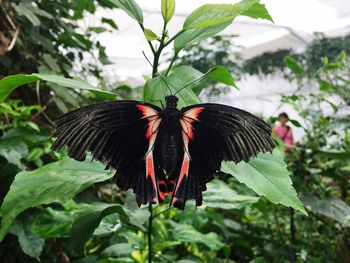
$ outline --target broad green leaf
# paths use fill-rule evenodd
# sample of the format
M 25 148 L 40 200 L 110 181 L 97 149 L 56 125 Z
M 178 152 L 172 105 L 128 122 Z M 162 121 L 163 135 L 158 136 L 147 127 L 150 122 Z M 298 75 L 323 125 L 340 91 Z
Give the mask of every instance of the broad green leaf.
M 18 237 L 18 240 L 21 248 L 23 252 L 32 257 L 38 260 L 43 250 L 44 244 L 45 244 L 45 240 L 37 237 L 32 234 L 30 227 L 30 222 L 25 222 L 22 220 L 15 220 L 13 225 L 11 227 L 10 232 Z
M 112 3 L 116 6 L 125 11 L 128 15 L 142 24 L 143 22 L 143 14 L 141 9 L 137 3 L 133 0 L 110 0 L 108 1 Z
M 42 211 L 43 212 L 34 219 L 32 227 L 32 231 L 36 236 L 44 238 L 52 238 L 56 237 L 60 238 L 69 237 L 71 233 L 71 229 L 73 222 L 73 217 L 74 211 L 59 210 L 55 210 L 49 207 Z
M 293 73 L 301 75 L 305 72 L 302 66 L 291 56 L 286 56 L 284 59 L 284 63 Z
M 226 67 L 222 66 L 215 66 L 216 69 L 210 73 L 208 75 L 209 78 L 218 82 L 232 86 L 233 86 L 237 89 L 239 89 L 236 85 L 234 80 L 231 74 Z
M 210 249 L 216 251 L 217 251 L 223 247 L 224 245 L 219 239 L 219 238 L 216 233 L 212 232 L 205 234 L 201 233 L 194 228 L 193 226 L 184 224 L 180 224 L 174 228 L 174 238 L 178 241 L 188 243 L 193 243 L 202 244 L 206 246 Z
M 150 41 L 156 40 L 160 38 L 151 30 L 149 29 L 144 29 L 144 33 L 147 40 Z
M 13 90 L 22 85 L 23 85 L 37 81 L 39 78 L 35 76 L 31 75 L 19 74 L 15 75 L 8 76 L 0 80 L 0 103 L 4 102 L 4 101 L 10 94 Z
M 103 218 L 104 217 L 111 214 L 116 213 L 121 217 L 128 220 L 128 217 L 124 210 L 122 206 L 118 204 L 93 203 L 80 212 L 74 215 L 74 222 L 72 228 L 71 243 L 73 247 L 79 250 L 82 249 L 85 243 L 93 233 L 100 223 Z
M 166 95 L 174 94 L 180 89 L 202 75 L 203 74 L 189 66 L 179 66 L 173 73 L 166 77 L 161 78 L 157 77 L 147 81 L 144 90 L 144 101 L 160 106 L 161 106 L 160 100 L 165 105 L 164 99 Z M 179 99 L 178 106 L 180 108 L 190 105 L 199 103 L 199 100 L 192 90 L 190 85 L 182 90 L 176 95 Z
M 161 10 L 164 21 L 167 23 L 170 21 L 174 14 L 175 10 L 175 0 L 162 0 L 161 5 Z
M 105 170 L 103 165 L 98 162 L 87 160 L 84 162 L 77 162 L 70 158 L 64 158 L 62 160 L 48 164 L 32 171 L 23 171 L 17 174 L 14 181 L 11 186 L 9 191 L 5 197 L 2 205 L 0 209 L 1 218 L 0 239 L 1 241 L 13 221 L 20 213 L 29 208 L 38 206 L 43 204 L 47 204 L 57 202 L 63 203 L 72 198 L 77 194 L 94 183 L 104 181 L 111 178 L 113 174 Z
M 235 4 L 207 4 L 202 6 L 198 8 L 189 15 L 184 22 L 183 29 L 187 30 L 190 29 L 221 25 L 228 22 L 232 22 L 233 19 L 238 16 L 245 12 L 255 4 L 259 2 L 259 0 L 244 0 L 240 2 Z
M 273 150 L 273 154 L 267 153 L 259 153 L 257 157 L 251 159 L 248 163 L 242 162 L 236 164 L 233 162 L 225 162 L 222 166 L 222 171 L 232 175 L 240 182 L 250 188 L 260 196 L 264 196 L 273 203 L 280 204 L 296 209 L 307 215 L 307 213 L 298 197 L 296 192 L 292 185 L 292 181 L 289 176 L 290 172 L 288 171 L 287 166 L 283 159 L 283 154 L 277 150 Z
M 54 83 L 63 87 L 71 88 L 75 89 L 88 90 L 93 93 L 102 98 L 113 100 L 117 97 L 117 94 L 115 94 L 111 92 L 103 91 L 96 88 L 84 80 L 77 78 L 71 79 L 63 77 L 58 75 L 50 74 L 31 74 L 35 76 L 36 76 L 42 80 L 43 80 Z
M 246 11 L 241 14 L 255 19 L 264 19 L 274 22 L 272 18 L 268 12 L 264 4 L 256 3 L 247 10 Z
M 128 243 L 118 243 L 120 244 L 115 244 L 108 247 L 101 252 L 101 257 L 119 257 L 125 255 L 130 255 L 134 250 L 132 246 Z
M 21 159 L 27 156 L 28 154 L 28 146 L 23 142 L 22 138 L 17 139 L 11 138 L 0 138 L 0 156 L 3 156 L 8 162 L 13 164 L 19 167 L 22 167 Z
M 204 201 L 203 204 L 208 207 L 218 208 L 225 209 L 238 209 L 246 207 L 251 205 L 259 200 L 259 198 L 254 196 L 249 196 L 241 195 L 237 194 L 234 190 L 230 189 L 225 183 L 219 180 L 214 180 L 207 185 L 207 190 L 203 194 Z
M 69 88 L 87 90 L 102 98 L 113 100 L 117 97 L 117 94 L 97 89 L 93 86 L 85 81 L 81 79 L 69 79 L 58 75 L 48 74 L 35 74 L 30 75 L 20 74 L 8 76 L 0 80 L 0 103 L 2 103 L 10 94 L 13 90 L 20 86 L 27 84 L 32 83 L 39 80 L 43 80 L 54 83 L 61 86 Z
M 213 36 L 225 29 L 225 28 L 231 24 L 231 21 L 228 21 L 228 22 L 214 26 L 205 27 L 201 28 L 187 30 L 175 38 L 174 43 L 174 48 L 176 53 L 178 53 L 183 47 L 188 46 L 192 44 Z
M 306 208 L 311 212 L 320 214 L 330 218 L 338 222 L 343 226 L 350 227 L 350 206 L 343 201 L 335 197 L 331 197 L 323 199 L 318 199 L 316 196 L 308 195 L 301 198 Z

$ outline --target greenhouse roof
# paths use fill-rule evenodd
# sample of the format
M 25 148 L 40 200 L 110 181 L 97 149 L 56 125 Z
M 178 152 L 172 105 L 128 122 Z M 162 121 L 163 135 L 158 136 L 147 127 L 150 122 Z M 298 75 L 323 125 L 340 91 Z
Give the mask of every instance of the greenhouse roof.
M 245 58 L 249 58 L 265 52 L 286 48 L 303 49 L 306 43 L 312 40 L 314 32 L 321 32 L 328 36 L 337 36 L 347 34 L 350 30 L 350 0 L 262 0 L 274 20 L 274 24 L 266 20 L 254 20 L 247 17 L 238 17 L 233 24 L 220 34 L 234 34 L 239 35 L 236 40 L 236 44 L 242 47 L 242 53 Z M 107 48 L 107 53 L 115 65 L 110 66 L 112 71 L 118 71 L 118 76 L 129 77 L 141 76 L 149 71 L 149 66 L 143 56 L 142 50 L 149 54 L 149 48 L 140 30 L 139 25 L 121 10 L 100 10 L 100 16 L 110 17 L 115 20 L 119 28 L 118 32 L 102 34 L 99 39 Z M 207 3 L 233 3 L 238 1 L 226 0 L 205 0 L 199 1 L 177 0 L 175 15 L 168 27 L 171 35 L 180 30 L 186 16 L 192 11 L 201 5 Z M 162 17 L 160 11 L 160 1 L 148 0 L 136 0 L 143 10 L 146 29 L 150 28 L 159 34 L 162 26 Z M 85 26 L 90 26 L 96 22 L 96 16 L 87 17 Z

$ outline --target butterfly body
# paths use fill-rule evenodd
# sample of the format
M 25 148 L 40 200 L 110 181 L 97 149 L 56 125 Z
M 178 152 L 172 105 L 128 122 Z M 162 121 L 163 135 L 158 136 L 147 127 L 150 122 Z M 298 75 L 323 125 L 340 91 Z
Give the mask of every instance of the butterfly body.
M 133 189 L 138 204 L 155 203 L 163 202 L 167 194 L 171 196 L 171 205 L 183 209 L 187 199 L 196 199 L 196 205 L 202 205 L 202 193 L 206 188 L 206 183 L 213 179 L 215 172 L 219 170 L 223 160 L 230 160 L 236 162 L 247 161 L 259 152 L 271 151 L 275 146 L 271 138 L 271 129 L 266 123 L 248 112 L 232 107 L 219 104 L 199 104 L 177 109 L 178 98 L 172 95 L 165 98 L 166 107 L 162 109 L 150 104 L 136 101 L 116 101 L 102 102 L 75 110 L 64 115 L 57 122 L 57 131 L 58 137 L 53 146 L 54 150 L 67 146 L 69 156 L 81 161 L 85 158 L 87 152 L 91 152 L 93 157 L 115 168 L 116 172 L 115 180 L 121 190 Z

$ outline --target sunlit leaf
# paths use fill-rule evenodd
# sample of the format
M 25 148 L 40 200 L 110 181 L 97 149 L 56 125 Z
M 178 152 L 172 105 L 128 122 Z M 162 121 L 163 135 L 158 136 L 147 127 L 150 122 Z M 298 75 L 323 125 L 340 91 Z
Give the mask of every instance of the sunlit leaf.
M 260 196 L 264 196 L 273 203 L 280 204 L 296 209 L 307 215 L 307 213 L 298 197 L 296 192 L 292 185 L 292 181 L 289 175 L 290 173 L 287 168 L 287 166 L 283 159 L 283 154 L 277 150 L 273 150 L 273 154 L 267 153 L 259 153 L 257 157 L 251 159 L 248 163 L 242 162 L 236 164 L 233 162 L 225 162 L 222 166 L 222 171 L 230 174 L 236 178 L 240 182 L 250 188 Z
M 264 4 L 256 3 L 247 10 L 246 11 L 241 14 L 255 19 L 264 19 L 274 22 L 272 18 L 268 12 Z
M 234 80 L 231 74 L 226 67 L 222 66 L 215 66 L 215 70 L 214 70 L 208 74 L 208 77 L 213 80 L 217 81 L 217 82 L 233 86 L 237 89 L 239 89 L 236 85 Z
M 160 38 L 151 30 L 146 28 L 145 30 L 144 28 L 144 33 L 147 40 L 150 41 L 156 40 Z
M 235 4 L 207 4 L 202 6 L 198 8 L 189 15 L 184 22 L 183 29 L 187 30 L 190 29 L 206 27 L 215 26 L 223 24 L 227 22 L 232 22 L 233 19 L 249 9 L 255 4 L 259 2 L 258 0 L 244 0 L 240 2 Z
M 160 100 L 165 105 L 164 99 L 166 95 L 174 94 L 188 84 L 202 75 L 203 74 L 189 66 L 179 66 L 173 73 L 166 77 L 161 78 L 157 77 L 147 81 L 144 90 L 144 101 L 160 106 L 161 106 Z M 199 103 L 199 99 L 192 90 L 190 85 L 179 92 L 176 96 L 179 98 L 178 107 L 181 108 L 185 106 Z
M 162 0 L 161 5 L 161 10 L 163 18 L 166 23 L 170 21 L 174 14 L 175 10 L 175 0 Z
M 0 104 L 9 96 L 12 91 L 20 86 L 38 81 L 39 80 L 43 80 L 54 83 L 63 87 L 71 88 L 75 89 L 88 90 L 98 96 L 102 98 L 113 100 L 117 97 L 117 94 L 97 89 L 93 86 L 85 81 L 81 79 L 71 79 L 65 78 L 61 76 L 52 74 L 37 74 L 35 73 L 30 75 L 20 74 L 8 76 L 0 80 Z
M 131 17 L 136 20 L 140 23 L 143 23 L 143 14 L 141 9 L 137 3 L 133 0 L 107 0 L 112 3 L 116 6 L 123 10 Z
M 254 196 L 249 196 L 241 195 L 237 194 L 234 190 L 230 189 L 227 184 L 219 180 L 214 180 L 207 184 L 207 190 L 203 194 L 204 201 L 203 204 L 208 207 L 218 208 L 225 209 L 238 209 L 246 207 L 251 205 L 259 200 L 259 198 Z

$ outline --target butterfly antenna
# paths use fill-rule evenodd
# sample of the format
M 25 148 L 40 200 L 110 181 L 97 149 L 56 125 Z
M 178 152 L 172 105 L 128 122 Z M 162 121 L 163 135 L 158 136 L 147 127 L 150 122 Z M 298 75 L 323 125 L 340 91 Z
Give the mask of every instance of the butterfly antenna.
M 164 78 L 157 70 L 156 73 L 165 84 L 168 89 L 169 90 L 171 95 L 173 95 L 171 90 L 169 86 L 170 84 L 176 91 L 176 88 L 174 87 L 164 79 Z M 153 69 L 153 65 L 150 61 L 146 55 L 144 51 L 142 51 L 143 54 L 146 60 L 151 66 Z
M 175 95 L 187 87 L 200 80 L 207 76 L 207 75 L 211 73 L 217 69 L 217 67 L 214 67 L 208 71 L 201 76 L 187 84 L 180 89 L 176 91 L 174 95 Z

